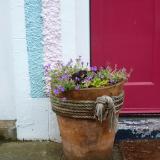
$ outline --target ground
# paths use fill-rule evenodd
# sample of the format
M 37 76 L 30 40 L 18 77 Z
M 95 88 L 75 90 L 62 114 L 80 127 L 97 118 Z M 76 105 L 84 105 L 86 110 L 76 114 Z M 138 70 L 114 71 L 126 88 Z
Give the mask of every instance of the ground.
M 62 145 L 57 143 L 51 142 L 41 141 L 43 142 L 7 142 L 1 141 L 0 144 L 0 160 L 64 160 L 64 158 L 62 150 Z M 113 160 L 160 160 L 160 141 L 156 140 L 140 140 L 138 141 L 124 141 L 118 144 L 115 144 L 113 152 Z
M 62 152 L 62 148 L 61 144 L 59 144 L 51 142 L 1 142 L 0 145 L 0 160 L 64 160 L 64 157 Z M 120 155 L 119 152 L 118 147 L 119 146 L 115 145 L 114 150 L 114 160 L 122 160 Z

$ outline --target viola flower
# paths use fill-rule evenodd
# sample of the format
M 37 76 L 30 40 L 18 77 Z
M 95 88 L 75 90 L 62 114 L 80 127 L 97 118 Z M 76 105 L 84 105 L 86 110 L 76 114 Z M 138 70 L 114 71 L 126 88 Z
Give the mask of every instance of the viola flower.
M 59 85 L 57 86 L 59 87 L 57 87 L 59 91 L 64 92 L 65 90 L 63 86 Z
M 96 72 L 98 70 L 96 66 L 94 66 L 90 68 L 92 70 L 90 71 Z
M 93 79 L 93 77 L 92 76 L 88 76 L 86 79 L 89 81 Z
M 64 92 L 65 91 L 64 87 L 61 86 L 59 89 L 62 91 L 60 92 Z
M 82 70 L 78 72 L 78 76 L 81 78 L 85 78 L 87 75 L 87 71 L 83 70 Z
M 47 64 L 44 66 L 45 68 L 46 69 L 50 68 L 51 64 Z
M 53 93 L 55 97 L 56 96 L 62 92 L 72 90 L 78 90 L 82 88 L 92 88 L 105 87 L 108 85 L 112 85 L 124 80 L 126 81 L 127 80 L 130 73 L 126 73 L 128 72 L 123 68 L 118 70 L 116 65 L 114 69 L 109 66 L 98 67 L 96 66 L 89 67 L 87 62 L 87 66 L 81 61 L 81 57 L 80 57 L 75 60 L 75 64 L 71 59 L 65 66 L 61 61 L 58 61 L 57 65 L 49 64 L 45 65 L 44 68 L 45 71 L 46 89 L 48 92 L 45 93 Z M 52 92 L 51 91 L 51 85 L 52 87 Z
M 71 78 L 73 79 L 71 80 L 74 80 L 76 84 L 80 84 L 85 78 L 86 76 L 87 78 L 87 71 L 83 70 L 80 70 L 80 71 L 73 74 Z
M 53 92 L 56 96 L 57 95 L 59 94 L 59 90 L 58 89 L 54 89 Z
M 114 80 L 110 80 L 109 83 L 114 84 Z
M 69 77 L 69 75 L 65 74 L 61 76 L 60 80 L 67 80 Z
M 76 81 L 80 81 L 80 78 L 76 77 L 75 78 Z

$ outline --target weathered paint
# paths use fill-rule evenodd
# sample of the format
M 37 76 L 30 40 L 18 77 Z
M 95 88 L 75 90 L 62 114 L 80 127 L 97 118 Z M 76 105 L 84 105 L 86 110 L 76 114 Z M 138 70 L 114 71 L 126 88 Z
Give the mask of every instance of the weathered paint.
M 44 80 L 43 61 L 43 54 L 42 35 L 42 20 L 41 13 L 42 7 L 41 0 L 25 0 L 25 9 L 26 29 L 26 33 L 27 45 L 29 68 L 30 79 L 31 91 L 31 95 L 33 98 L 44 97 L 44 87 L 45 85 Z
M 116 138 L 117 140 L 130 139 L 144 139 L 148 138 L 151 139 L 160 138 L 160 118 L 158 117 L 144 117 L 146 118 L 138 117 L 124 117 L 119 119 L 118 130 Z

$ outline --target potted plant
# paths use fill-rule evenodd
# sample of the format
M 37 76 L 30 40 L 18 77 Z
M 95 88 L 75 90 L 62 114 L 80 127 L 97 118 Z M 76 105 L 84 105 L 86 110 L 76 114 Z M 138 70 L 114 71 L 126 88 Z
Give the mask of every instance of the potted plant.
M 113 70 L 110 66 L 104 67 L 89 67 L 82 62 L 80 57 L 73 62 L 71 59 L 68 64 L 64 65 L 59 61 L 54 68 L 55 69 L 50 69 L 50 78 L 51 86 L 50 97 L 52 105 L 53 111 L 56 112 L 61 135 L 62 139 L 63 148 L 66 159 L 71 160 L 110 160 L 115 136 L 115 134 L 119 111 L 123 104 L 124 96 L 123 86 L 129 75 L 124 68 L 120 69 L 114 68 Z

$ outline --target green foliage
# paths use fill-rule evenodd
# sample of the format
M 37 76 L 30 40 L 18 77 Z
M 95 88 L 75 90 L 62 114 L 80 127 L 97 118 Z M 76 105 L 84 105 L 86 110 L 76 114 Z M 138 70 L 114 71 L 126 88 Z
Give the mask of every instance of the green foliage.
M 126 81 L 128 78 L 130 74 L 127 73 L 125 68 L 120 69 L 118 70 L 116 66 L 113 70 L 110 66 L 104 67 L 99 67 L 99 68 L 95 66 L 93 67 L 88 67 L 88 64 L 86 65 L 82 62 L 80 57 L 75 60 L 75 64 L 71 59 L 66 65 L 64 65 L 60 62 L 58 62 L 54 68 L 49 70 L 49 73 L 51 85 L 51 94 L 56 95 L 57 95 L 61 92 L 63 92 L 76 89 L 87 88 L 96 87 L 94 88 L 104 87 L 115 84 L 122 81 Z M 47 65 L 47 67 L 49 66 L 51 65 Z
M 107 86 L 108 82 L 108 80 L 100 80 L 102 79 L 95 77 L 97 78 L 95 78 L 92 80 L 90 85 L 93 87 L 99 88 L 100 87 Z

